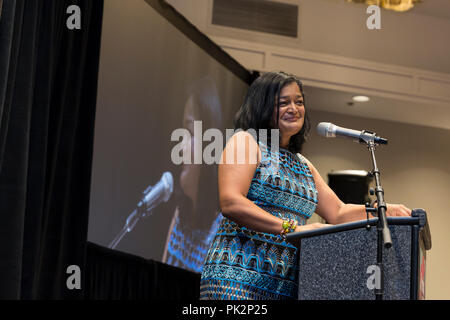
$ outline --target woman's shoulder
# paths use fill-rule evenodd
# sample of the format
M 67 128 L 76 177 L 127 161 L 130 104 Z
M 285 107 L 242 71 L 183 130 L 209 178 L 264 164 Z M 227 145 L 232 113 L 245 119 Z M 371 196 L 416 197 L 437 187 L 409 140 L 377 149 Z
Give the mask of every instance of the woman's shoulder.
M 259 146 L 256 135 L 250 131 L 238 130 L 227 140 L 227 144 L 231 144 L 229 143 L 235 144 L 241 147 L 242 148 L 254 147 L 258 147 Z
M 259 164 L 261 157 L 261 150 L 260 145 L 257 141 L 257 137 L 250 131 L 238 130 L 227 140 L 225 150 L 233 150 L 233 152 L 237 152 L 238 160 L 240 155 L 246 159 L 248 156 L 251 160 L 255 155 L 257 164 Z
M 296 155 L 299 159 L 300 161 L 305 163 L 309 165 L 310 163 L 310 161 L 304 156 L 300 153 L 296 153 Z
M 257 142 L 256 138 L 257 139 L 256 135 L 254 134 L 252 130 L 245 130 L 239 129 L 235 131 L 234 132 L 230 138 L 231 140 L 232 138 L 235 139 L 241 140 L 250 139 L 250 137 L 252 141 L 256 143 Z
M 304 164 L 309 170 L 311 174 L 312 174 L 317 171 L 317 170 L 311 162 L 311 161 L 306 158 L 305 156 L 300 153 L 296 153 L 296 156 L 299 158 L 300 162 Z

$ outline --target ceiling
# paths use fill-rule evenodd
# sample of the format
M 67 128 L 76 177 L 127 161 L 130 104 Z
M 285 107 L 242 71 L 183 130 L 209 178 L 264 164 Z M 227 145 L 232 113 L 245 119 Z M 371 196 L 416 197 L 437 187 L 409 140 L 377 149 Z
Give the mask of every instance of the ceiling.
M 423 2 L 418 4 L 412 9 L 410 11 L 411 13 L 418 14 L 426 15 L 434 17 L 446 19 L 450 19 L 450 0 L 423 0 Z
M 355 8 L 361 5 L 347 3 L 343 0 L 271 0 L 295 4 L 300 2 L 304 9 L 313 14 L 302 16 L 304 21 L 302 36 L 298 43 L 290 42 L 288 46 L 285 40 L 266 39 L 262 36 L 241 34 L 235 30 L 200 29 L 207 35 L 240 39 L 250 42 L 297 48 L 304 50 L 389 64 L 450 73 L 448 55 L 449 49 L 447 40 L 450 21 L 439 20 L 443 19 L 450 20 L 450 0 L 424 0 L 406 13 L 393 12 L 384 19 L 385 29 L 378 32 L 369 32 L 364 28 L 355 28 L 355 17 L 359 17 L 360 10 L 345 10 L 345 7 L 353 5 Z M 368 103 L 354 103 L 353 107 L 347 104 L 357 92 L 348 92 L 309 86 L 305 80 L 305 90 L 308 106 L 317 110 L 362 117 L 406 123 L 450 130 L 450 104 L 421 102 L 411 99 L 407 101 L 373 95 Z M 206 12 L 207 5 L 211 0 L 197 0 L 197 6 L 190 6 L 183 0 L 167 0 L 198 26 L 207 25 L 207 15 L 200 14 Z M 396 15 L 409 15 L 409 19 L 402 19 L 402 24 L 395 25 Z M 340 20 L 333 19 L 336 16 L 342 16 Z M 426 19 L 426 17 L 433 17 L 438 19 Z M 384 54 L 382 48 L 390 54 Z M 417 45 L 418 38 L 421 45 Z M 362 46 L 355 46 L 361 42 Z
M 432 127 L 450 130 L 450 109 L 448 104 L 416 103 L 388 98 L 370 96 L 370 101 L 364 103 L 356 102 L 349 107 L 348 102 L 352 102 L 352 96 L 359 94 L 358 92 L 345 92 L 334 90 L 315 87 L 305 85 L 304 88 L 307 105 L 310 109 L 368 118 L 399 122 Z
M 360 103 L 354 102 L 352 106 L 347 104 L 352 101 L 352 96 L 362 93 L 356 92 L 347 92 L 304 85 L 307 96 L 307 103 L 309 107 L 317 110 L 361 117 L 406 123 L 450 130 L 450 105 L 443 103 L 432 103 L 414 102 L 382 97 L 370 96 L 371 100 L 365 103 Z M 394 13 L 397 14 L 414 14 L 450 20 L 450 0 L 424 0 L 406 13 Z M 337 3 L 345 0 L 328 0 Z

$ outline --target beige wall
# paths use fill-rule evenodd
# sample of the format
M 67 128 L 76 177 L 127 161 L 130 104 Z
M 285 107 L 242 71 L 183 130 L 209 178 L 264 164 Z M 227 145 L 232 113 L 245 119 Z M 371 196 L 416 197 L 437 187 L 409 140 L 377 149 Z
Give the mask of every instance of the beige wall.
M 450 131 L 446 130 L 379 120 L 373 120 L 310 110 L 312 119 L 312 128 L 310 138 L 304 149 L 303 153 L 315 166 L 326 181 L 328 172 L 332 170 L 355 169 L 368 171 L 372 169 L 369 151 L 363 146 L 346 139 L 339 138 L 329 139 L 319 136 L 316 132 L 317 122 L 331 122 L 339 126 L 360 130 L 364 129 L 374 131 L 381 136 L 389 139 L 389 145 L 377 147 L 376 155 L 378 166 L 381 172 L 381 183 L 385 191 L 385 198 L 388 203 L 402 203 L 411 208 L 424 208 L 427 212 L 432 238 L 432 249 L 427 253 L 426 288 L 426 299 L 450 299 L 450 249 L 450 234 L 449 230 L 450 220 L 450 197 L 448 193 L 450 189 Z M 311 222 L 319 221 L 316 215 L 311 218 Z

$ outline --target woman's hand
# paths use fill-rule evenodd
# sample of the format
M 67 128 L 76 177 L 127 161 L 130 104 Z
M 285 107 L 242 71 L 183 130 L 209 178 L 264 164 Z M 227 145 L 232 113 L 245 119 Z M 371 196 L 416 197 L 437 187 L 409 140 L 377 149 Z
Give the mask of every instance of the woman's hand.
M 401 204 L 388 204 L 387 202 L 386 206 L 387 208 L 386 212 L 386 216 L 394 217 L 405 216 L 411 216 L 411 214 L 412 210 Z
M 332 224 L 314 223 L 310 224 L 308 224 L 296 227 L 295 232 L 297 232 L 313 230 L 322 228 L 327 227 L 333 226 Z

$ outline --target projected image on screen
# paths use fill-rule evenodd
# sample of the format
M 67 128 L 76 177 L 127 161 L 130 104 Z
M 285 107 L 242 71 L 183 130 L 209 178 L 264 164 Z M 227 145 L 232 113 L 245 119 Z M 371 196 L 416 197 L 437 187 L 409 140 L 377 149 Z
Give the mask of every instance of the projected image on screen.
M 183 149 L 190 149 L 191 158 L 188 164 L 182 164 L 182 170 L 179 177 L 181 191 L 181 195 L 177 202 L 177 206 L 171 222 L 163 257 L 163 261 L 176 266 L 183 266 L 192 270 L 200 270 L 212 239 L 219 225 L 221 217 L 218 206 L 217 183 L 217 165 L 194 164 L 193 157 L 195 149 L 194 128 L 194 121 L 201 121 L 202 129 L 206 131 L 211 128 L 222 129 L 222 113 L 220 99 L 213 79 L 209 77 L 204 77 L 193 84 L 189 89 L 189 95 L 184 107 L 183 118 L 183 127 L 189 131 L 191 139 L 182 141 Z
M 232 118 L 242 102 L 248 85 L 174 27 L 143 0 L 107 0 L 104 5 L 104 9 L 95 132 L 88 240 L 117 250 L 200 272 L 211 240 L 217 229 L 221 219 L 217 189 L 217 164 L 175 164 L 171 158 L 172 149 L 177 145 L 192 153 L 199 141 L 194 139 L 194 121 L 201 121 L 203 133 L 210 128 L 216 128 L 224 132 L 225 128 L 232 128 Z M 186 129 L 192 138 L 187 140 L 171 141 L 171 134 L 178 128 Z

